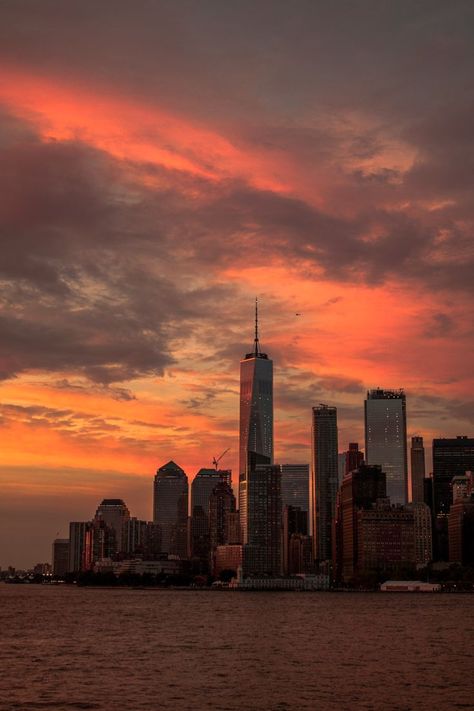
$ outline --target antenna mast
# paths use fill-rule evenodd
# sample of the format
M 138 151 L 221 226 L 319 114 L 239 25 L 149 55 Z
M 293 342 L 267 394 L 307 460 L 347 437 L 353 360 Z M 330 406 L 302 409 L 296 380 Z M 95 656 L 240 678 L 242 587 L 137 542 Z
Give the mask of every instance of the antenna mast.
M 255 343 L 254 350 L 254 355 L 258 355 L 260 349 L 259 345 L 258 328 L 258 297 L 256 297 L 255 302 L 255 334 L 254 345 Z

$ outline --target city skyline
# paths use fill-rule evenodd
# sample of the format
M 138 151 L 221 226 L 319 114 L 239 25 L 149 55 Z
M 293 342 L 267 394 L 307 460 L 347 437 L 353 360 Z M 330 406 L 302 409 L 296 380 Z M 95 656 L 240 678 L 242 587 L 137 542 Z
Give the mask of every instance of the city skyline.
M 282 2 L 186 3 L 186 12 L 170 3 L 59 3 L 4 3 L 0 27 L 0 151 L 2 180 L 0 291 L 0 565 L 28 565 L 49 554 L 51 539 L 68 536 L 68 522 L 84 520 L 102 498 L 122 498 L 138 517 L 151 519 L 149 477 L 172 458 L 191 478 L 229 448 L 220 466 L 238 472 L 238 360 L 251 348 L 253 299 L 259 297 L 264 348 L 275 362 L 275 462 L 310 463 L 308 411 L 321 402 L 337 407 L 340 452 L 352 442 L 364 443 L 363 396 L 369 388 L 405 389 L 408 402 L 408 437 L 424 437 L 427 473 L 431 470 L 431 439 L 473 434 L 474 416 L 472 301 L 472 98 L 472 44 L 469 31 L 474 10 L 468 3 L 419 2 L 380 8 L 368 0 L 354 6 L 302 2 L 297 12 Z

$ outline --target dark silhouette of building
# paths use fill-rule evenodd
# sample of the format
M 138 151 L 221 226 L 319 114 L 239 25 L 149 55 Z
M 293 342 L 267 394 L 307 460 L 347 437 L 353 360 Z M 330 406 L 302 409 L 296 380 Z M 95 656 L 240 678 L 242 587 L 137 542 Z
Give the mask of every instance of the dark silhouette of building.
M 310 469 L 308 464 L 281 464 L 282 480 L 282 506 L 289 506 L 298 507 L 309 514 L 310 484 Z
M 124 523 L 123 530 L 122 552 L 127 556 L 139 555 L 143 556 L 145 550 L 148 527 L 148 521 L 140 520 L 135 517 L 131 517 Z
M 194 506 L 190 522 L 190 541 L 191 557 L 198 562 L 200 573 L 207 573 L 209 569 L 210 543 L 209 517 L 201 505 Z
M 416 557 L 414 519 L 414 510 L 400 505 L 391 505 L 390 500 L 386 499 L 378 499 L 371 509 L 362 509 L 357 512 L 358 552 L 358 573 L 376 572 L 391 575 L 409 570 L 414 572 L 416 565 Z
M 358 443 L 349 443 L 349 447 L 345 454 L 345 474 L 355 470 L 363 463 L 364 459 L 364 454 L 359 449 Z
M 200 560 L 201 571 L 204 572 L 208 569 L 211 551 L 210 538 L 209 505 L 211 494 L 219 483 L 224 482 L 230 488 L 231 480 L 231 470 L 226 470 L 206 469 L 204 468 L 199 470 L 191 485 L 191 512 L 190 535 L 190 545 L 192 557 Z
M 474 439 L 466 436 L 458 436 L 454 438 L 442 438 L 433 440 L 433 478 L 434 514 L 448 514 L 452 503 L 452 478 L 458 475 L 464 475 L 466 471 L 474 470 Z
M 406 413 L 406 398 L 403 390 L 393 390 L 376 389 L 368 391 L 365 403 L 365 434 L 366 462 L 370 465 L 380 465 L 386 474 L 387 495 L 394 504 L 403 504 L 407 503 L 408 488 Z
M 53 541 L 52 552 L 52 571 L 54 576 L 63 577 L 68 572 L 69 564 L 69 539 L 56 539 Z
M 451 506 L 448 518 L 449 542 L 449 561 L 452 563 L 457 563 L 464 566 L 474 566 L 474 494 L 462 498 L 458 498 L 456 502 Z
M 169 461 L 168 463 L 159 468 L 154 479 L 154 522 L 160 525 L 162 538 L 161 545 L 163 553 L 178 555 L 183 558 L 187 558 L 188 550 L 188 479 L 184 471 L 174 461 Z
M 358 469 L 351 471 L 346 475 L 338 492 L 334 528 L 333 563 L 333 572 L 335 579 L 339 582 L 347 582 L 351 580 L 358 569 L 358 557 L 359 553 L 358 540 L 358 511 L 371 509 L 377 500 L 385 498 L 386 494 L 386 477 L 380 466 L 361 464 Z
M 88 522 L 70 522 L 69 527 L 69 557 L 68 572 L 75 573 L 79 572 L 84 569 L 84 552 L 86 528 L 89 525 Z
M 338 482 L 338 449 L 337 408 L 322 404 L 312 408 L 312 431 L 311 435 L 312 451 L 312 464 L 311 481 L 312 515 L 311 528 L 313 539 L 313 547 L 314 557 L 320 561 L 331 559 L 332 543 L 332 524 L 334 515 Z
M 420 502 L 424 502 L 424 490 L 425 468 L 425 452 L 423 442 L 423 437 L 419 436 L 413 436 L 411 440 L 410 458 L 411 462 L 410 485 L 410 495 L 411 501 L 416 503 Z
M 250 453 L 247 471 L 247 543 L 244 547 L 244 575 L 266 575 L 277 576 L 281 574 L 281 531 L 282 517 L 281 494 L 281 467 L 277 465 L 271 465 L 267 457 Z
M 312 544 L 311 539 L 308 535 L 308 513 L 300 508 L 286 505 L 283 509 L 282 538 L 283 542 L 282 559 L 284 575 L 292 575 L 302 573 L 309 573 L 312 569 Z
M 221 481 L 215 487 L 209 499 L 209 522 L 210 540 L 211 552 L 218 546 L 238 542 L 229 540 L 229 516 L 236 513 L 236 500 L 229 482 Z
M 123 541 L 123 533 L 125 524 L 130 518 L 130 513 L 126 505 L 122 499 L 104 499 L 98 507 L 95 516 L 95 521 L 103 521 L 107 526 L 113 530 L 113 535 L 108 536 L 109 546 L 112 546 L 105 557 L 112 557 L 122 552 L 124 548 Z
M 248 542 L 247 500 L 248 494 L 248 456 L 251 452 L 264 457 L 271 464 L 273 460 L 273 364 L 266 354 L 261 351 L 259 342 L 257 301 L 256 301 L 254 350 L 243 358 L 240 363 L 240 417 L 239 440 L 239 506 L 242 538 L 244 543 Z

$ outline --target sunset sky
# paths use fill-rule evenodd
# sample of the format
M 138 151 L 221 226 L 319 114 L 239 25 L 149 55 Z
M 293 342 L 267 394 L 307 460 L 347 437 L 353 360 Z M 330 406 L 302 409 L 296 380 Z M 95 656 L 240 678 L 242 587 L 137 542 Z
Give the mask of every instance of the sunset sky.
M 363 401 L 367 387 L 406 388 L 409 435 L 448 436 L 474 433 L 473 344 L 474 226 L 474 3 L 470 0 L 245 1 L 4 0 L 0 5 L 0 565 L 27 566 L 50 559 L 52 538 L 68 536 L 68 520 L 89 520 L 103 496 L 123 497 L 134 516 L 151 518 L 152 478 L 158 466 L 173 458 L 191 476 L 229 447 L 222 464 L 237 470 L 239 360 L 252 344 L 254 298 L 260 301 L 262 347 L 275 362 L 275 461 L 309 462 L 310 409 L 321 402 L 338 406 L 340 451 L 351 441 L 363 442 Z

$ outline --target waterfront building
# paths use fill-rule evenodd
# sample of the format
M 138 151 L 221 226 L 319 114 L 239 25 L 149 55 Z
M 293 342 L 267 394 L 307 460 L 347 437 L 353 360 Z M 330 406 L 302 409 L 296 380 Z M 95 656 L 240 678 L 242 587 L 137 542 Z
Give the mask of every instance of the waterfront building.
M 265 457 L 250 454 L 247 475 L 247 508 L 248 538 L 244 553 L 244 571 L 246 575 L 279 575 L 281 571 L 281 530 L 282 518 L 281 495 L 281 466 L 260 462 Z
M 368 391 L 365 403 L 365 434 L 366 460 L 369 465 L 380 465 L 386 475 L 387 495 L 394 504 L 406 504 L 408 494 L 407 444 L 406 421 L 406 397 L 403 390 L 394 390 L 375 389 Z
M 407 507 L 399 505 L 391 505 L 390 499 L 378 499 L 371 509 L 359 510 L 357 514 L 358 544 L 358 571 L 362 573 L 375 572 L 386 574 L 390 574 L 408 569 L 415 569 L 416 563 L 416 557 L 414 527 L 414 512 Z
M 184 471 L 174 461 L 170 461 L 158 469 L 154 481 L 154 493 L 153 522 L 161 526 L 161 547 L 163 553 L 175 554 L 183 558 L 187 557 L 188 549 L 188 478 Z
M 95 521 L 102 521 L 110 528 L 114 530 L 114 548 L 111 552 L 111 557 L 123 551 L 123 533 L 125 524 L 130 518 L 130 513 L 126 505 L 122 499 L 104 499 L 98 507 L 95 516 Z
M 311 540 L 308 534 L 308 513 L 299 507 L 285 505 L 283 508 L 282 527 L 282 537 L 283 541 L 282 558 L 282 571 L 284 575 L 289 575 L 309 572 L 312 568 L 312 561 Z
M 413 436 L 411 439 L 410 460 L 411 464 L 410 475 L 410 500 L 415 503 L 424 502 L 424 490 L 425 468 L 425 451 L 423 441 L 423 437 L 419 436 Z
M 452 501 L 452 481 L 454 476 L 464 475 L 466 471 L 474 471 L 474 439 L 466 436 L 458 436 L 454 438 L 441 438 L 433 440 L 433 480 L 434 514 L 448 514 Z
M 246 354 L 240 363 L 240 416 L 239 439 L 239 507 L 243 542 L 247 543 L 249 538 L 247 517 L 248 509 L 247 497 L 248 493 L 248 462 L 250 453 L 264 457 L 264 461 L 273 464 L 273 364 L 266 354 L 261 351 L 259 342 L 257 302 L 256 301 L 255 320 L 255 334 L 253 351 Z
M 281 465 L 281 481 L 282 507 L 291 506 L 300 508 L 301 510 L 309 513 L 310 485 L 310 469 L 309 464 L 285 464 Z
M 351 580 L 358 568 L 358 521 L 357 514 L 359 510 L 370 509 L 378 499 L 386 498 L 386 477 L 380 466 L 361 464 L 357 469 L 347 473 L 338 492 L 334 526 L 333 563 L 334 577 L 339 582 L 347 582 Z
M 474 494 L 456 500 L 451 507 L 448 517 L 449 543 L 449 559 L 450 563 L 457 563 L 464 566 L 474 566 Z
M 239 568 L 242 568 L 243 562 L 243 546 L 239 544 L 235 545 L 228 544 L 230 545 L 221 545 L 217 546 L 214 552 L 214 574 L 217 578 L 224 570 L 236 573 Z
M 122 545 L 122 552 L 128 555 L 141 554 L 143 555 L 145 549 L 148 529 L 148 521 L 140 520 L 135 517 L 131 517 L 123 524 Z
M 88 522 L 70 522 L 69 527 L 69 555 L 68 572 L 72 572 L 76 573 L 84 569 L 84 551 L 86 527 L 89 525 Z
M 332 525 L 335 509 L 338 480 L 338 449 L 337 408 L 322 404 L 312 408 L 312 429 L 311 434 L 312 456 L 311 487 L 311 531 L 313 538 L 313 556 L 321 562 L 331 558 L 332 548 Z
M 54 539 L 52 547 L 52 571 L 54 576 L 63 577 L 68 572 L 69 564 L 69 539 Z
M 203 574 L 208 572 L 209 565 L 210 547 L 209 517 L 200 504 L 194 507 L 190 522 L 190 554 L 192 558 L 198 561 L 199 565 L 199 571 Z
M 359 446 L 357 442 L 355 443 L 349 443 L 349 447 L 345 454 L 345 475 L 359 468 L 362 464 L 364 460 L 364 454 L 359 450 Z
M 417 566 L 426 566 L 433 560 L 432 533 L 432 518 L 430 509 L 424 502 L 412 502 L 405 507 L 406 510 L 412 510 L 414 515 L 415 560 Z

